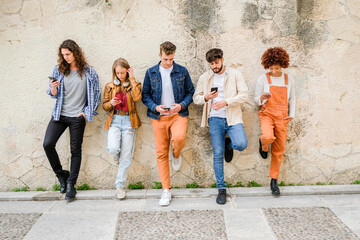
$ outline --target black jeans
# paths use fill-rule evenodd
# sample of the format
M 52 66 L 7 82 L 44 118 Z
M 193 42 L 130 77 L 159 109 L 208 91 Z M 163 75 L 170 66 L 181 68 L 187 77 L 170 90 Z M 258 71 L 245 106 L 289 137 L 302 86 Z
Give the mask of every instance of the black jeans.
M 55 148 L 57 142 L 67 127 L 69 127 L 70 135 L 71 161 L 70 171 L 70 175 L 67 182 L 75 184 L 78 177 L 81 164 L 82 145 L 84 133 L 86 123 L 83 116 L 77 117 L 72 117 L 60 116 L 59 121 L 55 121 L 52 117 L 48 125 L 45 135 L 43 146 L 51 166 L 55 174 L 59 174 L 63 173 L 62 165 L 61 165 L 59 157 Z

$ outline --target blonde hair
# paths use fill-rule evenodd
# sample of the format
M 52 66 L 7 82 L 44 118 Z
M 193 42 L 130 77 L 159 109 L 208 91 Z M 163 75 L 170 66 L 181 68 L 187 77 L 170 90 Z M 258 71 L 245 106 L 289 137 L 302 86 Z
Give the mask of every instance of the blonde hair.
M 130 68 L 130 66 L 127 60 L 123 58 L 119 58 L 115 60 L 113 64 L 112 69 L 113 80 L 117 79 L 120 80 L 116 75 L 116 70 L 115 70 L 117 66 L 119 66 L 128 69 Z M 119 90 L 115 91 L 117 92 L 121 91 L 123 92 L 127 92 L 125 91 L 126 89 L 121 85 L 119 86 Z M 125 82 L 129 82 L 129 74 L 128 72 L 125 81 Z

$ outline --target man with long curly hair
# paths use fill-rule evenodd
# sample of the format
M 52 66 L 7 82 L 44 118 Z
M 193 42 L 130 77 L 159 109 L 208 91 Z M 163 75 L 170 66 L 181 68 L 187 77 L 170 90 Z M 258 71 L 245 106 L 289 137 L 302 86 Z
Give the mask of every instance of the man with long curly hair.
M 93 116 L 98 114 L 96 110 L 100 102 L 100 91 L 98 75 L 94 69 L 88 65 L 81 49 L 75 41 L 68 39 L 61 44 L 58 51 L 58 64 L 54 68 L 47 92 L 50 97 L 55 98 L 56 102 L 52 112 L 52 117 L 48 125 L 45 135 L 43 146 L 50 164 L 60 183 L 60 193 L 66 193 L 65 199 L 69 200 L 74 199 L 76 194 L 75 185 L 78 177 L 81 163 L 82 145 L 86 121 L 93 122 Z M 55 147 L 58 140 L 68 126 L 70 133 L 71 163 L 70 172 L 63 169 Z
M 282 72 L 282 68 L 287 68 L 289 65 L 289 55 L 282 47 L 274 47 L 266 50 L 261 59 L 263 67 L 270 70 L 269 72 L 260 76 L 257 81 L 254 99 L 255 103 L 260 106 L 258 113 L 260 119 L 261 129 L 261 137 L 259 141 L 259 151 L 262 158 L 267 159 L 269 144 L 271 144 L 271 156 L 270 179 L 271 177 L 270 188 L 274 197 L 280 196 L 280 191 L 277 184 L 277 180 L 280 172 L 280 167 L 285 149 L 285 145 L 287 134 L 287 124 L 294 118 L 296 101 L 295 94 L 294 79 L 289 75 Z

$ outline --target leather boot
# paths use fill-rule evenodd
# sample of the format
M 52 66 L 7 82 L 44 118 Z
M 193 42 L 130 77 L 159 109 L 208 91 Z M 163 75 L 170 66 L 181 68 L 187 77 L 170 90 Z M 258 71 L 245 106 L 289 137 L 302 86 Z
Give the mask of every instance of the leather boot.
M 270 186 L 272 193 L 272 194 L 274 197 L 278 197 L 280 195 L 280 191 L 277 184 L 277 179 L 273 179 L 272 177 L 271 181 Z
M 66 191 L 65 200 L 71 200 L 75 198 L 76 194 L 76 190 L 73 183 L 67 183 L 67 187 Z
M 217 197 L 216 201 L 217 203 L 222 205 L 226 203 L 226 189 L 220 189 L 219 188 Z
M 68 178 L 70 174 L 69 171 L 65 170 L 64 169 L 62 174 L 58 174 L 56 175 L 60 183 L 60 193 L 65 193 L 66 191 L 66 183 Z
M 231 140 L 230 138 L 225 138 L 225 146 L 224 157 L 226 162 L 231 162 L 233 158 L 233 149 L 229 148 L 228 145 L 230 144 Z
M 259 152 L 262 158 L 265 159 L 268 157 L 268 152 L 263 151 L 262 148 L 261 140 L 259 138 Z

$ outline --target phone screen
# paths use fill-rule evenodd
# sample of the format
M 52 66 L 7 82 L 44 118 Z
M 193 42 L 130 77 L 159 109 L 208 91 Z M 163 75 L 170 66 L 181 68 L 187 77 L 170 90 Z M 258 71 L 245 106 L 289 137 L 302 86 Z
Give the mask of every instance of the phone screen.
M 211 90 L 211 92 L 215 91 L 216 93 L 218 91 L 218 87 L 212 87 Z
M 52 82 L 56 81 L 58 80 L 54 77 L 48 77 L 51 81 Z

